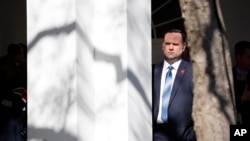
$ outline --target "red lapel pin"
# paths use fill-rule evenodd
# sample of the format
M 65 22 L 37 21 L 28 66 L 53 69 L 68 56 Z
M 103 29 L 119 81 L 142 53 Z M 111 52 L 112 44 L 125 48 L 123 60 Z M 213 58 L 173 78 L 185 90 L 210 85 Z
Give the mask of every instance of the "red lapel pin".
M 183 68 L 181 71 L 182 76 L 183 75 L 185 74 L 185 70 Z

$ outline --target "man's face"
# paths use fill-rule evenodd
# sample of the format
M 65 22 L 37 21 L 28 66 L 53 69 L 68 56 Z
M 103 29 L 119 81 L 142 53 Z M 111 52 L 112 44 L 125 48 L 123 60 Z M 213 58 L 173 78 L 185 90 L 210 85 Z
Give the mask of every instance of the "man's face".
M 250 71 L 250 49 L 246 49 L 242 56 L 238 55 L 237 58 L 238 63 L 242 69 Z
M 183 51 L 184 51 L 186 46 L 183 42 L 182 40 L 182 36 L 181 33 L 177 33 L 173 32 L 174 33 L 169 33 L 165 34 L 163 43 L 162 48 L 165 58 L 168 63 L 172 64 L 180 59 Z

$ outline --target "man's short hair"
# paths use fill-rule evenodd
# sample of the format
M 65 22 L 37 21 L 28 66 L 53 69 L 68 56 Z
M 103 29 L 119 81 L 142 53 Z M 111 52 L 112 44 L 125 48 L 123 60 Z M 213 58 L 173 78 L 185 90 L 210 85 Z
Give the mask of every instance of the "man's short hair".
M 236 43 L 235 46 L 235 55 L 243 55 L 246 50 L 246 49 L 250 49 L 250 42 L 246 41 L 240 41 Z
M 187 39 L 186 34 L 187 33 L 183 30 L 175 28 L 170 28 L 166 30 L 164 34 L 164 36 L 168 33 L 180 33 L 182 35 L 182 39 L 185 44 L 186 42 L 186 37 Z

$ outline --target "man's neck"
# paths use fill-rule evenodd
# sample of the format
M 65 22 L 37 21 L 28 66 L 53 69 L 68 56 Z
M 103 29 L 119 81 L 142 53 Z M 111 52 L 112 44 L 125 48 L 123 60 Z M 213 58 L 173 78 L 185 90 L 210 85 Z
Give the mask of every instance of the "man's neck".
M 170 65 L 171 65 L 180 60 L 180 58 L 176 59 L 166 59 L 165 57 L 165 61 Z

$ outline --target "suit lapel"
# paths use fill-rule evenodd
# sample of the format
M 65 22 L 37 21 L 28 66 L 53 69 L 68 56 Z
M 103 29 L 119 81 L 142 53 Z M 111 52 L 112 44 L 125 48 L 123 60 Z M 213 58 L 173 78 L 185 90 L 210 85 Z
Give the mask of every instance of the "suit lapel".
M 157 118 L 157 117 L 159 109 L 160 92 L 161 80 L 162 70 L 163 66 L 163 62 L 161 63 L 156 65 L 155 67 L 154 76 L 155 76 L 154 79 L 154 89 L 155 87 L 154 92 L 155 90 L 154 97 L 155 97 L 154 100 L 155 100 L 154 103 L 155 103 L 154 108 L 154 115 L 156 120 Z
M 187 69 L 184 61 L 182 61 L 177 71 L 176 76 L 174 82 L 174 83 L 171 94 L 169 103 L 169 107 L 170 107 L 173 100 L 176 95 L 178 89 L 181 84 L 182 80 L 183 77 L 185 76 Z

